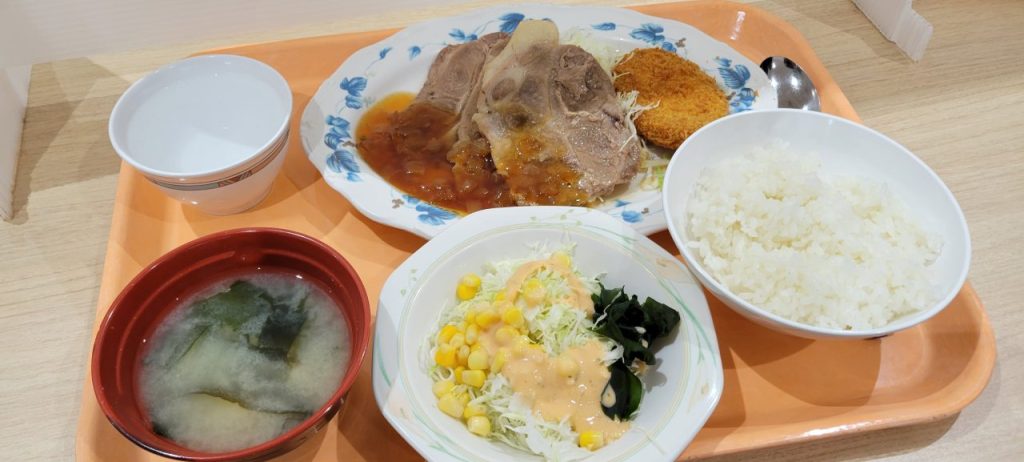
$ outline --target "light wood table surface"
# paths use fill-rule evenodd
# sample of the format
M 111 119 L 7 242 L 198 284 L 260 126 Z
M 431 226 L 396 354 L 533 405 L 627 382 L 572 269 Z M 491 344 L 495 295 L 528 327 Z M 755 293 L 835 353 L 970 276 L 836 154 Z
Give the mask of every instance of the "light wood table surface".
M 1024 2 L 1018 0 L 917 0 L 914 8 L 934 25 L 934 35 L 923 60 L 915 64 L 884 39 L 849 0 L 777 0 L 751 2 L 791 22 L 808 39 L 867 125 L 890 135 L 921 157 L 944 179 L 960 202 L 969 223 L 974 249 L 970 278 L 986 306 L 997 337 L 998 359 L 990 384 L 978 399 L 956 417 L 922 425 L 867 433 L 723 457 L 717 460 L 1024 460 L 1024 342 L 1019 331 L 1024 330 L 1024 282 L 1019 261 L 1024 255 Z M 16 189 L 13 220 L 0 225 L 0 461 L 72 460 L 79 405 L 95 315 L 97 295 L 120 162 L 108 142 L 106 127 L 110 109 L 129 84 L 159 66 L 207 48 L 245 41 L 271 40 L 399 26 L 465 10 L 467 5 L 414 12 L 396 12 L 380 17 L 223 40 L 34 65 Z

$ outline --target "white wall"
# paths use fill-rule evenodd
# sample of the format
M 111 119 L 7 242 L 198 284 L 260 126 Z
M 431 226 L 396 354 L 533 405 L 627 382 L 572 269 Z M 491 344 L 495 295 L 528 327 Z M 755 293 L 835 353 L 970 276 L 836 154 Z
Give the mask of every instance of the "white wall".
M 0 69 L 0 218 L 7 219 L 11 216 L 12 198 L 17 160 L 17 156 L 20 146 L 22 124 L 28 95 L 30 73 L 31 67 L 26 65 L 4 69 Z
M 28 65 L 37 63 L 172 44 L 186 44 L 212 40 L 247 39 L 257 35 L 266 39 L 281 38 L 284 32 L 305 26 L 359 23 L 360 18 L 402 18 L 413 22 L 433 8 L 444 6 L 462 6 L 467 8 L 484 4 L 513 3 L 517 0 L 0 0 L 0 218 L 9 209 L 26 95 L 28 91 Z M 620 4 L 622 0 L 527 0 L 535 2 L 562 3 Z M 635 0 L 628 3 L 650 3 L 652 0 Z
M 0 70 L 12 65 L 37 63 L 101 53 L 121 51 L 171 43 L 184 43 L 294 27 L 307 24 L 320 24 L 385 13 L 403 9 L 421 9 L 444 4 L 454 5 L 467 3 L 471 0 L 0 0 Z
M 168 44 L 193 43 L 204 40 L 249 35 L 313 24 L 325 24 L 408 9 L 421 9 L 435 6 L 465 4 L 470 0 L 0 0 L 0 219 L 10 219 L 12 198 L 31 64 L 103 53 L 117 52 Z

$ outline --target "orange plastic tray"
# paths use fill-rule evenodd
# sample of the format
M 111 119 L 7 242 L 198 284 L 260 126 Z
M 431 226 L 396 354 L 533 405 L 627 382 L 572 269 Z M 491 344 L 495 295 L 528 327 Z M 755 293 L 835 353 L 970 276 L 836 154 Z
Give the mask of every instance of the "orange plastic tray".
M 958 412 L 984 389 L 996 358 L 994 338 L 981 303 L 969 282 L 946 310 L 925 324 L 882 339 L 866 341 L 810 341 L 778 334 L 745 321 L 708 294 L 725 367 L 724 395 L 714 414 L 682 456 L 694 458 L 935 420 Z M 228 217 L 209 217 L 170 200 L 130 167 L 122 166 L 97 308 L 97 323 L 122 287 L 143 267 L 162 254 L 195 237 L 230 228 L 248 226 L 282 226 L 318 237 L 338 249 L 357 269 L 374 304 L 385 279 L 396 266 L 425 241 L 411 234 L 378 224 L 359 214 L 345 199 L 324 183 L 305 155 L 295 135 L 271 194 L 256 210 Z M 755 7 L 723 2 L 690 2 L 637 7 L 638 11 L 692 24 L 758 62 L 767 55 L 787 55 L 802 64 L 819 87 L 824 111 L 859 120 L 845 96 L 804 39 L 791 25 Z M 341 412 L 322 433 L 282 459 L 307 461 L 414 460 L 420 458 L 383 419 L 372 397 L 370 364 L 368 359 Z M 395 31 L 377 31 L 262 44 L 215 50 L 254 57 L 275 67 L 287 78 L 294 93 L 293 133 L 297 133 L 300 113 L 320 84 L 352 52 L 387 37 Z M 162 460 L 127 441 L 107 422 L 96 402 L 89 376 L 85 380 L 76 444 L 78 460 L 127 461 Z M 668 233 L 660 232 L 653 239 L 677 255 Z

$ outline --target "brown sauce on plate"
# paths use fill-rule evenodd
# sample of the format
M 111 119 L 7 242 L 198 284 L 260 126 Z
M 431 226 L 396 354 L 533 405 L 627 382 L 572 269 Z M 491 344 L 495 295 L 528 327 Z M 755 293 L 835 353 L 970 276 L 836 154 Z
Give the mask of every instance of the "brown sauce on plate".
M 460 212 L 471 212 L 480 209 L 525 204 L 587 205 L 587 197 L 576 187 L 580 175 L 555 157 L 546 162 L 535 161 L 539 153 L 548 149 L 546 142 L 530 130 L 517 130 L 510 134 L 512 153 L 506 156 L 501 166 L 497 168 L 490 154 L 491 148 L 483 137 L 456 143 L 456 127 L 458 115 L 427 102 L 415 101 L 415 94 L 399 91 L 385 97 L 370 107 L 360 120 L 356 129 L 357 147 L 361 156 L 376 173 L 403 192 L 435 205 Z
M 532 204 L 553 205 L 585 206 L 589 205 L 589 198 L 579 187 L 580 174 L 562 160 L 564 149 L 556 142 L 549 142 L 539 135 L 542 131 L 528 128 L 510 131 L 510 152 L 506 154 L 498 168 L 504 173 L 513 196 L 524 203 Z
M 415 96 L 410 93 L 396 93 L 388 96 L 373 105 L 361 119 L 356 130 L 357 147 L 365 162 L 388 182 L 404 192 L 439 206 L 459 210 L 463 209 L 456 191 L 452 167 L 445 157 L 451 144 L 449 131 L 456 121 L 456 115 L 439 109 L 429 104 L 410 104 Z

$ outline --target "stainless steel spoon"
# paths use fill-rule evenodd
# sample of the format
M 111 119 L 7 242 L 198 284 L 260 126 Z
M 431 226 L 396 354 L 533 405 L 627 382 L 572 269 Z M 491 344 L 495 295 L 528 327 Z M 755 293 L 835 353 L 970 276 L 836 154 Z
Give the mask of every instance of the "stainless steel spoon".
M 816 89 L 812 81 L 800 67 L 790 59 L 780 56 L 771 56 L 761 62 L 760 67 L 767 75 L 778 96 L 778 104 L 780 108 L 793 108 L 820 112 L 820 100 Z

